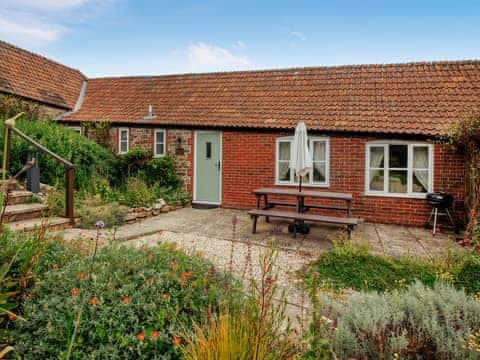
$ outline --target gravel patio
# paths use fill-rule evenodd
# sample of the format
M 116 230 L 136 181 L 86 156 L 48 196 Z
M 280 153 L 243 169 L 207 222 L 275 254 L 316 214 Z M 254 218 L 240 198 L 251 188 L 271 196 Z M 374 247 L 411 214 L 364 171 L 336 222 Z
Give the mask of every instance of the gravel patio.
M 258 260 L 273 238 L 278 254 L 275 271 L 278 277 L 278 287 L 286 293 L 289 305 L 287 309 L 291 319 L 298 325 L 303 313 L 309 307 L 309 302 L 305 294 L 297 288 L 298 278 L 296 273 L 322 253 L 332 247 L 332 241 L 338 238 L 340 234 L 338 228 L 312 225 L 310 234 L 293 238 L 288 232 L 288 222 L 272 220 L 268 225 L 263 219 L 258 222 L 257 234 L 251 235 L 251 221 L 245 211 L 218 208 L 205 210 L 185 208 L 132 224 L 122 226 L 114 233 L 106 230 L 102 235 L 103 241 L 114 238 L 130 246 L 154 246 L 161 242 L 176 243 L 178 247 L 189 253 L 204 256 L 221 269 L 230 270 L 238 277 L 259 279 L 260 270 Z M 359 226 L 351 238 L 354 243 L 367 244 L 373 252 L 394 256 L 413 256 L 430 257 L 440 252 L 452 243 L 451 237 L 443 233 L 433 236 L 427 229 L 389 225 L 365 223 Z M 65 231 L 66 240 L 86 237 L 94 237 L 96 232 L 91 230 L 71 229 Z

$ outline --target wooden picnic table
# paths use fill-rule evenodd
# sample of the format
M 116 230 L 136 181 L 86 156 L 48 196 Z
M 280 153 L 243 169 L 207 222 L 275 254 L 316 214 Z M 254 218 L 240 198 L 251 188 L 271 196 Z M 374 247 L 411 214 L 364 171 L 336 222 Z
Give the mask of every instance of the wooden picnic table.
M 292 219 L 297 222 L 301 222 L 305 220 L 336 224 L 347 226 L 348 236 L 350 236 L 352 228 L 358 224 L 359 219 L 352 218 L 352 195 L 347 193 L 340 193 L 310 190 L 299 191 L 298 189 L 286 188 L 259 188 L 252 191 L 256 198 L 256 208 L 248 212 L 253 218 L 253 233 L 255 233 L 257 220 L 258 216 L 265 216 L 267 222 L 269 222 L 269 217 L 275 217 Z M 346 211 L 347 217 L 326 216 L 311 214 L 304 214 L 311 208 L 337 210 Z M 305 198 L 311 198 L 343 201 L 346 205 L 319 205 L 311 203 L 305 203 Z M 288 207 L 295 207 L 295 212 L 278 210 L 273 210 L 275 206 Z M 296 201 L 284 201 L 283 197 L 294 197 Z M 282 200 L 273 199 L 269 199 L 269 195 L 281 197 Z M 261 206 L 262 197 L 264 202 L 263 209 Z M 297 232 L 294 231 L 294 237 Z
M 311 208 L 338 210 L 342 210 L 346 211 L 348 217 L 352 217 L 352 201 L 353 199 L 352 194 L 309 190 L 298 191 L 298 189 L 264 188 L 252 190 L 256 197 L 256 208 L 259 210 L 262 196 L 264 200 L 264 209 L 272 208 L 275 206 L 295 206 L 297 212 L 304 212 Z M 331 200 L 339 200 L 345 202 L 345 206 L 325 205 L 305 204 L 305 198 L 319 198 Z M 296 202 L 281 201 L 275 200 L 270 202 L 267 195 L 286 196 L 292 196 L 296 198 Z

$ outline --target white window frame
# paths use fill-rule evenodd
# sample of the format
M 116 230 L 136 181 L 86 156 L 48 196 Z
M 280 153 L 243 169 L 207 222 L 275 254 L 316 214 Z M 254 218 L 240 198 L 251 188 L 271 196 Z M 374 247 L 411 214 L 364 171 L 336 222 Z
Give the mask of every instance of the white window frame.
M 412 198 L 425 199 L 428 192 L 433 192 L 434 162 L 434 148 L 433 144 L 424 142 L 416 142 L 391 140 L 392 141 L 376 141 L 368 142 L 366 146 L 365 169 L 365 195 L 372 196 L 398 197 L 405 198 Z M 389 145 L 402 145 L 407 146 L 407 193 L 392 193 L 388 191 L 389 177 L 389 170 L 397 170 L 397 168 L 389 168 Z M 429 176 L 428 181 L 428 188 L 426 193 L 413 192 L 413 152 L 415 147 L 428 147 L 429 167 L 428 172 Z M 373 147 L 384 147 L 384 191 L 369 190 L 370 180 L 370 149 Z M 399 168 L 398 170 L 405 170 Z
M 154 157 L 160 157 L 165 156 L 165 155 L 167 151 L 166 147 L 167 145 L 167 138 L 166 129 L 156 129 L 154 130 L 153 147 L 153 151 Z M 162 154 L 158 154 L 157 151 L 157 133 L 163 133 L 163 150 L 164 150 Z
M 76 132 L 78 132 L 81 136 L 82 134 L 82 130 L 81 126 L 69 126 L 69 128 Z
M 129 151 L 129 128 L 125 127 L 121 127 L 119 128 L 118 129 L 118 154 L 123 154 Z M 127 149 L 126 151 L 122 151 L 122 141 L 121 136 L 123 131 L 126 131 L 127 133 L 127 139 L 126 141 L 127 145 Z
M 330 158 L 330 154 L 329 137 L 319 136 L 314 136 L 312 137 L 308 137 L 309 147 L 312 150 L 312 142 L 317 141 L 321 141 L 325 142 L 325 181 L 320 183 L 321 182 L 313 182 L 313 168 L 310 172 L 309 177 L 309 182 L 302 182 L 302 185 L 309 187 L 329 187 L 329 178 Z M 275 157 L 275 185 L 280 186 L 287 186 L 298 185 L 298 182 L 294 182 L 294 175 L 292 170 L 290 173 L 290 181 L 283 181 L 279 180 L 278 175 L 279 161 L 280 163 L 279 154 L 280 154 L 279 149 L 280 143 L 285 142 L 290 142 L 291 145 L 293 141 L 293 135 L 288 137 L 282 137 L 276 139 Z

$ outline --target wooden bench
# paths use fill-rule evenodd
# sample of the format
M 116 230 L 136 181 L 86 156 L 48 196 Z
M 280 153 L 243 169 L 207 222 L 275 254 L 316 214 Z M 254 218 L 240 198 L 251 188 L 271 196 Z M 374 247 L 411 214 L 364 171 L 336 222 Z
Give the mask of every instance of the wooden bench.
M 301 213 L 290 211 L 284 211 L 265 209 L 253 209 L 247 212 L 253 219 L 253 224 L 252 233 L 255 234 L 256 232 L 257 219 L 261 216 L 282 218 L 300 221 L 308 221 L 325 223 L 332 224 L 341 225 L 345 226 L 350 239 L 351 232 L 361 221 L 360 219 L 348 217 L 337 217 L 318 215 L 306 213 Z M 294 231 L 294 236 L 296 235 Z

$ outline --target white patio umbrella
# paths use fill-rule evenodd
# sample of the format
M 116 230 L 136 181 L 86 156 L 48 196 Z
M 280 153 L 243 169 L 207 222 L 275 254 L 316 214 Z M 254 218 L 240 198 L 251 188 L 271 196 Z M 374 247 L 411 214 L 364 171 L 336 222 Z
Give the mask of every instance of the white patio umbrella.
M 300 121 L 295 128 L 295 132 L 291 150 L 290 164 L 289 166 L 292 171 L 299 177 L 299 191 L 301 191 L 302 185 L 302 178 L 306 175 L 312 170 L 313 166 L 312 159 L 308 146 L 307 129 L 305 123 L 302 121 Z

